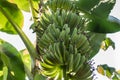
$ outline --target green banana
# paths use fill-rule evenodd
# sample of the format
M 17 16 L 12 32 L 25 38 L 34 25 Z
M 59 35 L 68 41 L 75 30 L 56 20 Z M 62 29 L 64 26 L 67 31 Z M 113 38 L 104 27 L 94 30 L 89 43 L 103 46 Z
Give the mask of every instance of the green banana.
M 59 39 L 60 41 L 64 41 L 66 32 L 64 31 L 66 30 L 62 30 L 60 34 Z
M 51 14 L 51 18 L 54 24 L 58 25 L 57 16 L 54 12 L 52 16 Z
M 60 64 L 60 60 L 59 57 L 54 50 L 52 52 L 52 49 L 54 49 L 54 46 L 50 45 L 49 48 L 50 52 L 49 53 L 56 63 L 56 64 Z
M 56 45 L 55 44 L 57 43 L 55 43 L 52 48 L 54 49 L 54 54 L 55 58 L 59 61 L 59 64 L 63 64 L 63 62 L 60 56 L 62 55 L 59 55 L 56 51 Z
M 60 30 L 55 26 L 57 25 L 53 24 L 49 27 L 51 28 L 49 29 L 51 34 L 53 35 L 56 41 L 57 41 L 59 34 L 60 36 Z M 54 32 L 54 33 L 53 34 L 53 32 Z
M 91 72 L 92 73 L 90 65 L 87 65 L 87 63 L 83 70 L 82 72 L 81 70 L 81 74 L 80 79 L 86 79 L 91 76 Z
M 89 70 L 87 69 L 88 70 L 84 75 L 79 78 L 80 79 L 86 80 L 92 77 L 92 75 L 91 77 L 92 72 L 89 67 Z
M 53 71 L 45 71 L 41 72 L 42 74 L 46 76 L 50 76 L 50 78 L 54 78 L 59 72 L 58 68 L 55 67 Z
M 47 45 L 51 43 L 53 41 L 46 35 L 48 34 L 43 34 L 43 36 L 41 38 L 41 44 L 43 40 Z
M 62 12 L 62 15 L 61 15 L 63 22 L 64 25 L 65 23 L 67 18 L 67 14 L 65 10 L 62 10 L 61 14 Z
M 82 57 L 80 53 L 76 53 L 78 54 L 74 54 L 74 65 L 73 69 L 74 67 L 73 72 L 76 72 L 78 68 L 80 68 L 81 57 Z M 82 62 L 81 64 L 83 64 Z
M 40 62 L 41 67 L 44 69 L 49 69 L 47 70 L 51 69 L 54 69 L 54 66 L 49 65 L 45 63 Z
M 48 40 L 50 42 L 48 43 L 53 43 L 53 39 L 52 41 L 49 36 L 45 33 L 44 34 L 44 39 Z
M 68 12 L 67 14 L 66 23 L 70 24 L 68 23 L 70 22 L 72 15 L 71 17 L 72 13 L 73 12 Z M 70 25 L 69 24 L 69 26 L 70 26 Z
M 51 26 L 52 25 L 49 25 L 46 31 L 47 36 L 54 42 L 56 41 L 55 37 L 53 35 L 52 33 L 54 32 L 51 32 L 51 28 L 50 30 Z
M 46 25 L 48 25 L 52 22 L 47 18 L 50 18 L 45 16 L 49 15 L 47 13 L 43 13 L 41 16 L 41 18 Z
M 60 27 L 64 25 L 63 22 L 63 21 L 62 17 L 58 15 L 57 18 L 58 23 Z
M 54 63 L 49 60 L 48 60 L 46 56 L 43 56 L 44 62 L 45 63 L 49 65 L 54 66 Z
M 68 24 L 69 24 L 69 26 L 73 29 L 75 26 L 76 28 L 76 24 L 78 17 L 76 14 L 72 13 L 71 18 Z
M 77 73 L 75 74 L 76 76 L 78 72 L 82 70 L 80 69 L 85 65 L 83 65 L 86 59 L 85 56 L 81 56 L 80 63 L 79 61 L 79 65 L 74 71 Z
M 68 73 L 69 73 L 73 71 L 74 61 L 74 56 L 75 55 L 71 54 L 70 53 L 69 57 L 68 61 L 69 59 L 68 66 Z
M 42 18 L 39 23 L 39 24 L 43 31 L 44 30 L 45 31 L 46 30 L 46 26 L 48 26 L 43 22 Z
M 60 49 L 59 45 L 60 47 L 59 43 L 56 43 L 55 45 L 55 49 L 56 53 L 59 57 L 61 63 L 63 64 L 62 56 L 60 50 Z
M 72 44 L 69 44 L 69 53 L 72 54 L 74 53 L 74 49 L 72 48 L 74 48 Z
M 55 2 L 55 0 L 51 1 L 50 2 L 50 8 L 54 11 L 56 11 L 56 7 L 54 6 Z
M 39 42 L 39 44 L 40 44 L 42 48 L 46 48 L 47 45 L 48 47 L 48 43 L 46 41 L 48 40 L 44 41 L 43 37 Z M 42 42 L 43 41 L 45 42 Z
M 74 28 L 74 29 L 71 36 L 71 42 L 74 43 L 75 43 L 76 38 L 78 38 L 77 32 L 77 28 Z
M 47 53 L 46 51 L 47 58 L 48 60 L 52 62 L 52 63 L 56 65 L 59 64 L 59 61 L 57 60 L 52 52 L 48 51 Z

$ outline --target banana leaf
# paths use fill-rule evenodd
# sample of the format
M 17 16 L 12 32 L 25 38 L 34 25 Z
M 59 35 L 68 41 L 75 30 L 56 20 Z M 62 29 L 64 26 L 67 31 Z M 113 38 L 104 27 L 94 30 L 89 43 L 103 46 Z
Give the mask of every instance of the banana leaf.
M 25 80 L 25 74 L 23 62 L 21 58 L 20 53 L 15 49 L 17 48 L 15 48 L 10 44 L 9 43 L 4 41 L 1 39 L 0 40 L 0 62 L 1 60 L 0 65 L 2 61 L 2 65 L 0 66 L 6 66 L 8 69 L 8 73 L 7 80 Z

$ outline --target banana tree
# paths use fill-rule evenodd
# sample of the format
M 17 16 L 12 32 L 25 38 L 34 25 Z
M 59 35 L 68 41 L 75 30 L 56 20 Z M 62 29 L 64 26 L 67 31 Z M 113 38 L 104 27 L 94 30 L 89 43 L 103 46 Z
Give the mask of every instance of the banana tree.
M 21 51 L 18 51 L 17 49 L 7 42 L 1 39 L 0 40 L 0 80 L 24 80 L 27 78 L 30 80 L 48 80 L 46 79 L 53 80 L 92 80 L 94 77 L 93 71 L 94 71 L 93 63 L 94 63 L 91 59 L 96 55 L 101 47 L 101 42 L 102 43 L 104 42 L 104 47 L 102 44 L 102 47 L 105 51 L 111 45 L 114 49 L 114 43 L 111 39 L 106 37 L 107 32 L 108 33 L 112 33 L 116 32 L 120 30 L 120 21 L 116 18 L 112 16 L 109 15 L 110 11 L 111 11 L 115 4 L 116 0 L 80 0 L 26 0 L 22 0 L 22 4 L 19 0 L 0 0 L 0 31 L 10 34 L 18 34 L 21 38 L 26 46 L 28 52 L 26 52 L 26 49 Z M 36 46 L 34 47 L 33 45 L 22 30 L 23 22 L 23 15 L 21 11 L 21 10 L 28 11 L 26 12 L 31 12 L 32 16 L 32 19 L 34 22 L 30 27 L 36 35 Z M 101 64 L 99 68 L 98 66 L 98 72 L 100 73 L 101 69 L 105 69 Z M 119 77 L 115 75 L 115 76 L 116 77 L 112 79 L 114 80 Z M 107 66 L 110 70 L 112 69 Z

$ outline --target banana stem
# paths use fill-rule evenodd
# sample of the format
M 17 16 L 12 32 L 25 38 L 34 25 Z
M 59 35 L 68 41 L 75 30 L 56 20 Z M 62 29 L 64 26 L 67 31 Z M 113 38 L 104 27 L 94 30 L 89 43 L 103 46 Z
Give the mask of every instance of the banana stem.
M 32 13 L 32 17 L 34 21 L 35 22 L 37 21 L 34 19 L 36 16 L 34 8 L 33 1 L 32 0 L 28 0 L 29 2 L 30 8 Z
M 33 76 L 31 72 L 25 64 L 24 65 L 25 71 L 29 79 L 29 80 L 33 80 Z
M 36 51 L 32 43 L 31 42 L 22 30 L 17 23 L 15 23 L 13 19 L 6 13 L 2 7 L 0 7 L 0 10 L 3 14 L 8 20 L 12 25 L 19 35 L 23 41 L 25 45 L 28 50 L 33 61 L 33 64 L 37 56 Z M 33 66 L 33 65 L 32 64 L 32 66 Z
M 69 80 L 67 78 L 66 69 L 66 65 L 64 65 L 63 68 L 63 80 Z

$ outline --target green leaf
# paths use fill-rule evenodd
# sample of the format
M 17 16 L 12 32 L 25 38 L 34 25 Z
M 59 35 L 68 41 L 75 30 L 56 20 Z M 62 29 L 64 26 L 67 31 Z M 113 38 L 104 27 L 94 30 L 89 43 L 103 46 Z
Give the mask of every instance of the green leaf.
M 4 59 L 2 61 L 4 60 L 6 61 L 2 62 L 5 64 L 9 64 L 10 65 L 5 65 L 7 66 L 9 71 L 8 75 L 8 79 L 11 80 L 25 80 L 25 75 L 24 66 L 20 55 L 18 51 L 10 44 L 0 39 L 0 55 L 2 55 L 0 59 Z M 5 60 L 6 58 L 9 60 Z M 10 62 L 10 64 L 8 63 Z M 4 58 L 3 57 L 4 55 Z M 9 79 L 10 78 L 12 79 Z
M 97 68 L 98 73 L 99 73 L 109 78 L 110 80 L 112 77 L 112 80 L 120 80 L 119 74 L 117 73 L 114 67 L 110 67 L 106 64 L 102 64 L 104 65 L 98 65 Z M 104 71 L 104 75 L 103 73 Z
M 6 56 L 3 52 L 2 54 L 0 50 L 0 54 L 1 56 L 0 57 L 4 65 L 9 67 L 10 69 L 12 67 L 8 56 Z
M 106 70 L 106 76 L 109 78 L 111 78 L 112 74 L 109 70 Z
M 33 76 L 31 72 L 31 60 L 30 55 L 27 49 L 24 49 L 20 51 L 22 59 L 24 64 L 24 68 L 27 76 L 29 79 L 29 80 L 33 80 Z
M 89 41 L 92 49 L 93 50 L 91 54 L 90 55 L 90 59 L 94 57 L 98 52 L 101 46 L 102 41 L 106 38 L 106 34 L 102 34 L 98 33 L 89 32 L 87 36 L 89 37 Z
M 109 38 L 107 38 L 102 42 L 101 47 L 103 50 L 106 50 L 110 47 L 108 46 L 112 46 L 113 49 L 115 49 L 115 43 Z
M 0 31 L 5 32 L 11 34 L 17 34 L 17 33 L 11 24 L 5 16 L 3 15 L 4 13 L 3 14 L 1 8 L 11 17 L 14 22 L 16 22 L 22 29 L 24 19 L 23 16 L 22 12 L 20 11 L 16 4 L 10 3 L 8 1 L 4 0 L 0 0 Z
M 14 3 L 22 10 L 29 12 L 30 12 L 30 5 L 28 0 L 22 0 L 22 3 L 21 0 L 8 0 L 9 2 Z M 34 9 L 38 10 L 38 0 L 33 0 L 34 8 Z
M 120 80 L 115 74 L 112 79 L 113 80 Z
M 91 10 L 91 15 L 90 13 L 88 17 L 90 21 L 89 22 L 87 26 L 87 30 L 92 32 L 103 33 L 113 33 L 119 31 L 120 31 L 120 20 L 112 16 L 109 16 L 109 12 L 110 13 L 112 9 L 115 4 L 116 0 L 109 0 L 105 1 L 101 1 L 97 6 L 92 9 L 94 10 Z
M 76 1 L 76 9 L 79 10 L 88 15 L 89 13 L 89 16 L 97 16 L 101 18 L 107 18 L 109 14 L 113 8 L 113 7 L 115 4 L 116 0 L 109 0 L 103 1 L 105 0 L 80 0 Z
M 0 57 L 0 69 L 1 71 L 3 67 L 3 63 Z
M 48 79 L 44 76 L 38 73 L 37 73 L 34 78 L 34 80 L 45 80 Z
M 104 0 L 102 1 L 91 11 L 92 13 L 92 15 L 97 16 L 99 16 L 101 19 L 106 18 L 107 18 L 109 14 L 113 8 L 113 7 L 115 4 L 116 0 L 105 0 L 107 1 Z
M 9 2 L 17 4 L 18 7 L 23 10 L 29 12 L 30 10 L 28 0 L 22 0 L 22 3 L 21 0 L 8 0 Z
M 0 80 L 3 80 L 3 71 L 0 71 Z
M 88 12 L 89 11 L 102 0 L 78 0 L 76 3 L 76 7 L 80 10 L 84 10 Z
M 90 20 L 88 24 L 87 25 L 87 30 L 92 32 L 103 33 L 113 33 L 119 31 L 120 31 L 120 21 L 114 17 L 113 16 L 111 21 L 111 16 L 109 19 L 108 17 L 115 4 L 116 0 L 105 0 L 107 1 L 103 0 L 96 0 L 98 1 L 94 0 L 79 0 L 76 2 L 76 6 L 77 8 L 75 9 L 81 10 L 79 11 L 84 13 L 84 17 L 85 16 Z
M 7 66 L 4 66 L 3 69 L 3 80 L 7 80 L 8 70 Z
M 113 33 L 119 31 L 120 31 L 120 23 L 117 23 L 120 21 L 114 21 L 114 22 L 110 20 L 98 18 L 94 18 L 89 24 L 88 22 L 87 29 L 88 30 L 92 32 L 101 33 Z
M 22 50 L 20 51 L 22 59 L 24 63 L 30 71 L 31 69 L 31 60 L 30 55 L 27 49 Z

